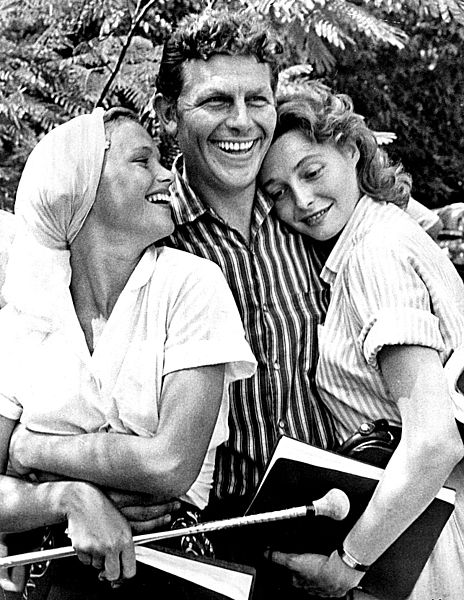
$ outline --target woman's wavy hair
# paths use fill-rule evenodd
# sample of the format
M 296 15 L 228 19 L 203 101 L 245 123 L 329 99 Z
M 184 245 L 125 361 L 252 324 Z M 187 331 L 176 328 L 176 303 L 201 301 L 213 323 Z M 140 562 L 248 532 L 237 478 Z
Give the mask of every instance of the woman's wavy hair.
M 290 131 L 300 131 L 314 144 L 332 143 L 341 148 L 346 144 L 353 143 L 357 146 L 360 156 L 357 166 L 358 182 L 361 191 L 374 199 L 393 203 L 404 209 L 410 197 L 411 177 L 403 169 L 402 164 L 392 164 L 387 155 L 378 145 L 374 133 L 367 126 L 362 116 L 354 112 L 352 99 L 347 95 L 333 93 L 328 86 L 314 80 L 305 84 L 301 91 L 278 98 L 277 105 L 277 124 L 273 141 Z
M 176 102 L 182 90 L 183 80 L 183 67 L 186 62 L 193 59 L 207 60 L 214 55 L 247 56 L 254 56 L 259 63 L 269 64 L 271 71 L 271 85 L 275 92 L 279 68 L 276 57 L 282 51 L 282 47 L 269 23 L 264 23 L 243 11 L 235 11 L 207 8 L 200 14 L 195 14 L 185 17 L 165 43 L 156 82 L 156 90 L 172 103 Z

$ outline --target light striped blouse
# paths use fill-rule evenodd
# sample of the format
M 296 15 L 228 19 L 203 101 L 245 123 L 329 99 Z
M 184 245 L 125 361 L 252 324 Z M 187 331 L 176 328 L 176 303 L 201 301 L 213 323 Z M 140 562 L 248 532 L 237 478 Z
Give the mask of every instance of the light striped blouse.
M 325 447 L 333 445 L 333 426 L 326 408 L 320 403 L 314 384 L 317 349 L 317 324 L 322 321 L 328 301 L 327 290 L 318 277 L 321 266 L 312 256 L 308 241 L 297 234 L 289 231 L 276 219 L 270 202 L 258 191 L 254 204 L 249 246 L 238 232 L 230 227 L 208 206 L 201 202 L 176 169 L 177 162 L 174 168 L 175 176 L 173 210 L 176 229 L 168 244 L 211 260 L 221 267 L 231 288 L 242 318 L 247 338 L 258 363 L 257 374 L 253 377 L 231 385 L 230 439 L 219 451 L 215 494 L 217 498 L 244 495 L 253 492 L 278 437 L 283 433 Z
M 464 286 L 454 267 L 441 250 L 410 216 L 392 204 L 376 202 L 365 196 L 360 200 L 328 259 L 321 276 L 331 287 L 331 299 L 324 326 L 319 326 L 319 345 L 320 357 L 317 369 L 317 383 L 321 396 L 334 414 L 337 431 L 345 438 L 366 420 L 386 418 L 394 424 L 400 425 L 399 412 L 380 375 L 377 362 L 377 354 L 384 345 L 419 345 L 437 349 L 444 364 L 454 348 L 463 343 L 464 329 Z

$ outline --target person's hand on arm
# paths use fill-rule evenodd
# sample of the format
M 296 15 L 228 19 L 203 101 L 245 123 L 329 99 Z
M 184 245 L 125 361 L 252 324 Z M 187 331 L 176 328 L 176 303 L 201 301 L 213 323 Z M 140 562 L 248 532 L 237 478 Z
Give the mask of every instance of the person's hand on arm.
M 61 436 L 34 433 L 23 429 L 12 436 L 10 447 L 10 456 L 14 467 L 19 473 L 32 470 L 39 470 L 57 474 L 74 479 L 92 482 L 101 486 L 151 494 L 160 502 L 166 502 L 185 493 L 194 482 L 201 468 L 216 422 L 222 398 L 225 366 L 221 364 L 177 371 L 164 376 L 160 406 L 159 425 L 155 436 L 151 438 L 112 433 L 96 433 Z
M 317 554 L 299 554 L 274 551 L 268 553 L 267 558 L 276 564 L 288 569 L 292 575 L 292 585 L 313 595 L 333 598 L 344 597 L 348 591 L 356 587 L 361 580 L 364 574 L 349 567 L 342 561 L 336 550 L 329 556 Z
M 155 497 L 149 494 L 136 492 L 128 492 L 111 488 L 101 489 L 130 523 L 133 534 L 142 534 L 165 528 L 172 520 L 172 514 L 180 509 L 181 503 L 175 500 L 168 502 L 158 503 Z M 16 461 L 10 460 L 10 467 L 17 476 L 32 478 L 38 482 L 63 481 L 63 476 L 51 473 L 22 468 Z M 14 434 L 18 440 L 23 434 L 27 443 L 29 433 L 25 425 L 19 424 L 15 427 Z
M 376 561 L 383 553 L 426 508 L 437 494 L 456 465 L 464 457 L 464 448 L 455 421 L 442 366 L 437 352 L 429 348 L 417 346 L 390 346 L 383 349 L 379 355 L 379 363 L 383 377 L 392 396 L 396 399 L 401 414 L 402 426 L 401 442 L 389 461 L 382 478 L 364 512 L 344 540 L 344 548 L 359 564 L 367 566 Z M 270 559 L 292 570 L 294 585 L 316 594 L 341 597 L 360 582 L 361 586 L 363 573 L 347 566 L 335 552 L 329 557 L 310 554 L 295 555 L 273 552 Z
M 135 554 L 130 525 L 113 503 L 98 489 L 93 484 L 77 481 L 55 481 L 43 483 L 33 483 L 5 475 L 0 475 L 0 504 L 2 508 L 0 515 L 0 532 L 11 533 L 29 530 L 58 523 L 67 523 L 68 535 L 79 559 L 86 564 L 91 565 L 103 572 L 102 576 L 110 581 L 133 577 L 135 573 Z M 0 416 L 0 472 L 4 473 L 6 469 L 8 444 L 15 422 Z M 14 570 L 10 572 L 3 570 L 0 575 L 0 585 L 5 589 L 19 586 L 19 572 Z M 2 536 L 0 540 L 0 553 L 7 555 L 8 549 Z
M 111 500 L 129 522 L 133 534 L 140 534 L 152 532 L 158 529 L 164 529 L 171 523 L 172 517 L 181 507 L 181 503 L 175 500 L 163 503 L 157 503 L 156 498 L 149 494 L 133 492 L 126 492 L 119 490 L 105 489 L 104 492 Z

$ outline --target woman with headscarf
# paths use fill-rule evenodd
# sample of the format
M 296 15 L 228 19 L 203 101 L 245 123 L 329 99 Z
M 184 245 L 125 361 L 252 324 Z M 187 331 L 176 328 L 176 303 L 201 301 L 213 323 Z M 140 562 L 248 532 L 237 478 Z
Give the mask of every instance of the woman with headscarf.
M 16 204 L 17 231 L 10 255 L 4 294 L 8 303 L 0 313 L 0 417 L 1 465 L 5 473 L 10 437 L 17 422 L 37 434 L 38 446 L 29 441 L 22 450 L 18 430 L 14 466 L 31 451 L 33 459 L 44 463 L 32 467 L 74 480 L 45 483 L 26 482 L 4 474 L 0 479 L 0 530 L 12 532 L 67 521 L 67 531 L 81 561 L 100 570 L 108 581 L 133 576 L 136 567 L 128 523 L 96 485 L 150 496 L 142 526 L 167 521 L 149 506 L 176 498 L 199 510 L 205 508 L 212 483 L 216 447 L 227 438 L 228 383 L 252 375 L 256 364 L 245 338 L 235 303 L 220 270 L 210 262 L 182 252 L 152 245 L 173 231 L 168 192 L 171 176 L 159 163 L 153 140 L 128 111 L 98 109 L 54 129 L 38 144 L 28 159 L 18 190 Z

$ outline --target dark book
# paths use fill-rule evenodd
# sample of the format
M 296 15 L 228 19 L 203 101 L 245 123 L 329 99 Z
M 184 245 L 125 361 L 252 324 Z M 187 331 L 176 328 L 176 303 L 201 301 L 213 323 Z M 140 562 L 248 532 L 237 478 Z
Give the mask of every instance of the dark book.
M 259 536 L 264 548 L 268 546 L 276 550 L 299 553 L 310 552 L 328 555 L 340 545 L 367 505 L 383 473 L 382 469 L 351 458 L 317 448 L 285 436 L 279 440 L 257 491 L 245 514 L 253 514 L 308 504 L 325 495 L 331 488 L 338 488 L 344 491 L 350 500 L 350 512 L 344 521 L 335 521 L 326 517 L 309 517 L 254 527 L 253 535 Z M 410 594 L 443 528 L 454 509 L 455 491 L 444 486 L 430 505 L 369 569 L 361 583 L 363 590 L 383 600 L 402 600 Z

